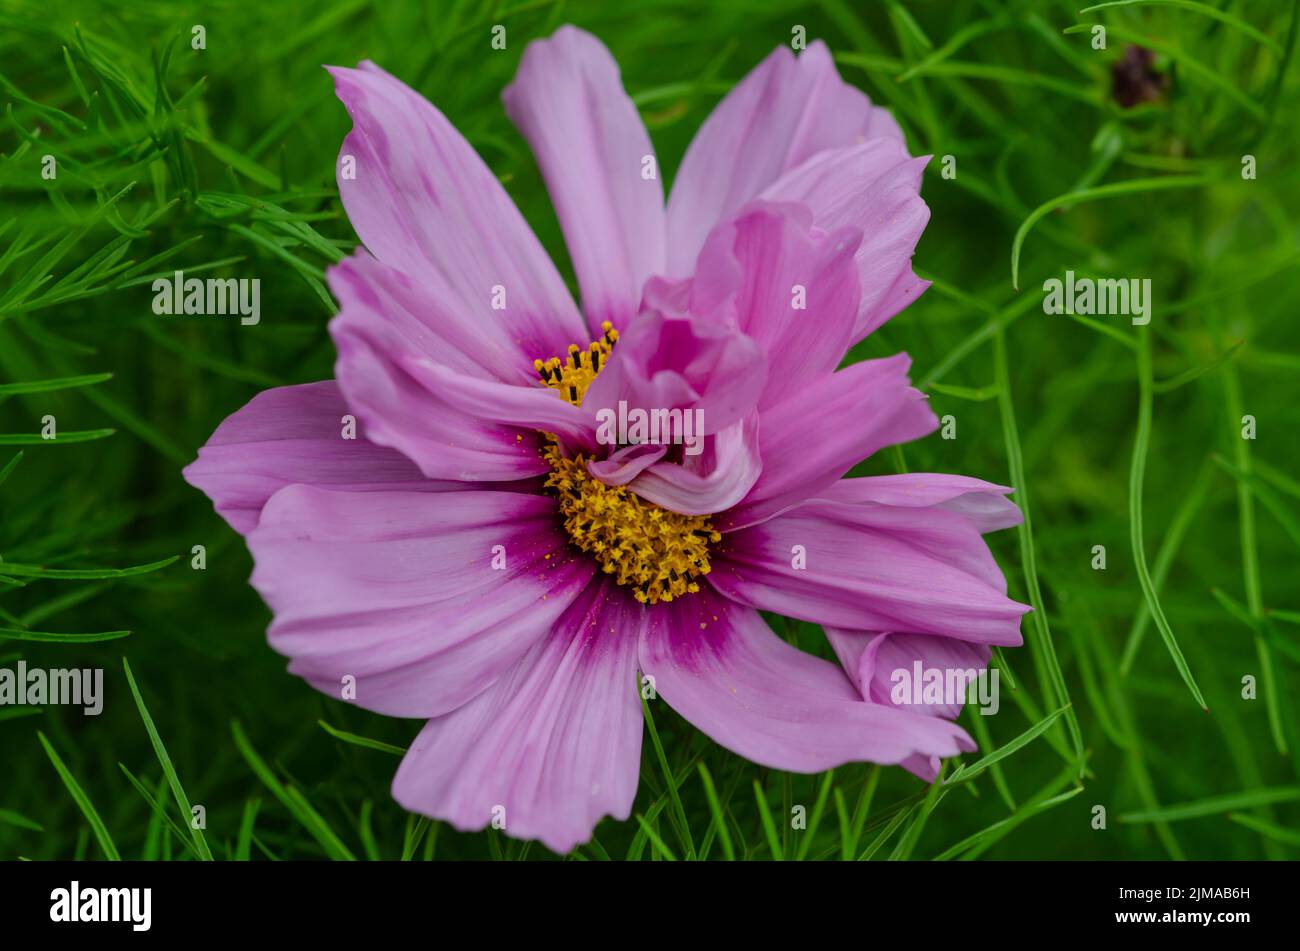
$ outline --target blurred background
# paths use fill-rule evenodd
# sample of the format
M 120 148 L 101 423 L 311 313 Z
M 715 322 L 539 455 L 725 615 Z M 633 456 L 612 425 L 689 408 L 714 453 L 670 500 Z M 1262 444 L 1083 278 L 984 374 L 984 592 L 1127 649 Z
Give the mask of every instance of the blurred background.
M 633 820 L 602 823 L 573 859 L 695 857 L 788 858 L 1295 858 L 1300 847 L 1300 752 L 1295 697 L 1300 659 L 1300 348 L 1295 344 L 1300 252 L 1295 2 L 1194 2 L 1003 0 L 747 2 L 205 2 L 2 0 L 0 29 L 0 667 L 104 667 L 105 708 L 97 718 L 70 707 L 0 707 L 0 858 L 133 858 L 554 858 L 548 851 L 487 832 L 468 836 L 406 814 L 388 795 L 398 756 L 421 726 L 334 703 L 292 676 L 264 640 L 269 613 L 246 581 L 252 565 L 242 541 L 178 475 L 219 422 L 265 387 L 330 378 L 334 359 L 323 270 L 357 244 L 337 198 L 333 164 L 349 122 L 321 65 L 373 60 L 420 91 L 450 118 L 500 177 L 572 284 L 564 245 L 534 162 L 499 102 L 526 43 L 572 21 L 607 43 L 650 130 L 668 184 L 693 133 L 726 91 L 779 44 L 823 38 L 845 78 L 894 112 L 914 154 L 934 154 L 921 191 L 933 213 L 914 264 L 935 286 L 856 350 L 854 359 L 909 351 L 915 380 L 956 429 L 866 461 L 855 473 L 956 472 L 1017 486 L 1027 525 L 989 537 L 1015 598 L 1035 604 L 1021 649 L 1004 651 L 1001 713 L 961 720 L 982 745 L 953 784 L 931 788 L 898 768 L 856 764 L 813 778 L 760 769 L 714 745 L 661 704 L 652 705 L 663 761 L 648 736 Z M 188 275 L 261 278 L 261 322 L 153 315 L 151 281 L 178 268 Z M 1044 314 L 1044 280 L 1078 275 L 1151 280 L 1151 323 Z M 174 798 L 150 730 L 165 747 L 184 795 L 207 813 L 201 843 Z M 779 634 L 829 657 L 819 629 L 773 619 Z M 58 440 L 40 438 L 45 416 L 56 417 Z M 490 48 L 495 24 L 506 26 L 506 49 Z M 205 546 L 206 568 L 192 568 L 194 545 Z M 1019 230 L 1019 291 L 1011 281 Z M 802 804 L 808 828 L 786 819 Z

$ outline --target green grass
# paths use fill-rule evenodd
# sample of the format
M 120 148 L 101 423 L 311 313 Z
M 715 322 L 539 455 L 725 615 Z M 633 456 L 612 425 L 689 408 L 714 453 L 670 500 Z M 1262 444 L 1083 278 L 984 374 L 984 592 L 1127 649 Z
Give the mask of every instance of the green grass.
M 766 770 L 720 749 L 659 701 L 647 701 L 640 789 L 629 821 L 604 821 L 571 860 L 1154 858 L 1293 859 L 1300 856 L 1300 585 L 1300 352 L 1293 327 L 1300 290 L 1300 81 L 1293 63 L 1300 3 L 1199 0 L 889 0 L 883 3 L 636 0 L 630 6 L 575 2 L 375 4 L 344 0 L 220 4 L 199 14 L 163 0 L 124 4 L 14 0 L 0 10 L 0 664 L 105 668 L 104 714 L 86 718 L 78 707 L 0 708 L 0 858 L 550 860 L 547 849 L 489 832 L 465 834 L 404 812 L 388 793 L 394 769 L 420 726 L 330 701 L 290 675 L 264 639 L 270 614 L 246 582 L 252 565 L 243 543 L 178 474 L 219 422 L 264 387 L 329 378 L 333 361 L 324 270 L 356 247 L 334 185 L 334 158 L 349 123 L 320 65 L 373 59 L 432 99 L 479 149 L 571 280 L 559 229 L 532 158 L 499 104 L 526 42 L 570 21 L 594 31 L 612 48 L 670 179 L 693 133 L 724 93 L 798 25 L 828 42 L 845 77 L 895 113 L 915 154 L 935 154 L 922 188 L 933 215 L 915 257 L 932 290 L 852 353 L 855 360 L 906 350 L 937 414 L 957 417 L 957 439 L 930 438 L 865 462 L 855 473 L 950 471 L 1014 485 L 1026 524 L 989 537 L 1013 597 L 1032 604 L 1023 649 L 998 651 L 1003 707 L 996 717 L 962 716 L 981 750 L 945 765 L 945 782 L 928 786 L 898 768 L 853 763 L 813 777 Z M 154 317 L 149 282 L 174 271 L 262 279 L 262 323 Z M 1146 328 L 1116 317 L 1044 315 L 1041 283 L 1065 273 L 1151 279 L 1155 302 Z M 1110 97 L 1109 68 L 1130 41 L 1153 48 L 1171 86 L 1162 101 L 1121 110 Z M 831 656 L 815 625 L 777 622 L 777 631 L 805 650 Z M 508 49 L 489 50 L 489 29 L 506 24 Z M 1092 25 L 1107 26 L 1107 49 L 1092 48 Z M 206 50 L 190 47 L 194 24 L 206 27 Z M 1094 545 L 1106 547 L 1106 570 L 1092 569 Z M 55 157 L 57 179 L 42 179 L 43 156 Z M 1255 157 L 1257 178 L 1242 179 L 1243 156 Z M 1093 829 L 1094 807 L 1106 807 L 1107 829 Z M 944 155 L 956 158 L 956 178 L 941 176 Z

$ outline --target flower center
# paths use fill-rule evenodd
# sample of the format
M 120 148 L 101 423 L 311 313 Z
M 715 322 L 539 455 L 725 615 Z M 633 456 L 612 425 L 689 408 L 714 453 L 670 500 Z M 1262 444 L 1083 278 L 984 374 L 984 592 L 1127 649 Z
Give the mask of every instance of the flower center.
M 631 587 L 638 602 L 652 604 L 699 591 L 698 578 L 710 572 L 708 546 L 721 540 L 708 515 L 680 515 L 643 500 L 624 486 L 606 486 L 587 471 L 588 456 L 580 453 L 566 458 L 555 439 L 551 438 L 541 452 L 552 469 L 544 484 L 557 496 L 566 532 L 574 546 L 591 555 L 617 583 Z M 585 350 L 570 344 L 568 359 L 535 360 L 534 365 L 543 383 L 557 391 L 566 400 L 578 406 L 618 339 L 618 333 L 609 322 L 602 324 L 603 337 Z

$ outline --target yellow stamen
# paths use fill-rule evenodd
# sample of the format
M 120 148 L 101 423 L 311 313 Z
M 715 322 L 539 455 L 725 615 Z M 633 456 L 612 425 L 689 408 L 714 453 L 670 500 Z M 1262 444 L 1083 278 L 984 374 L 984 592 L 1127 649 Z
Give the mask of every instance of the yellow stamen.
M 606 574 L 612 575 L 617 583 L 632 587 L 636 600 L 652 604 L 699 591 L 698 578 L 710 572 L 708 545 L 722 540 L 708 516 L 673 513 L 641 498 L 624 486 L 608 486 L 588 474 L 586 455 L 564 456 L 553 436 L 549 438 L 541 452 L 552 469 L 544 484 L 557 496 L 567 535 L 577 548 L 592 555 Z M 607 361 L 619 334 L 608 321 L 603 323 L 603 339 L 593 342 L 586 351 L 571 344 L 568 359 L 535 360 L 534 365 L 542 381 L 571 403 L 580 405 L 585 392 Z
M 567 401 L 575 405 L 580 405 L 588 387 L 605 364 L 618 340 L 618 332 L 608 320 L 602 324 L 603 335 L 601 339 L 593 342 L 584 350 L 575 344 L 570 344 L 566 359 L 555 357 L 545 361 L 538 359 L 534 360 L 534 365 L 543 383 L 555 390 Z
M 594 556 L 603 568 L 619 584 L 631 586 L 637 601 L 652 604 L 699 591 L 698 578 L 710 572 L 708 545 L 722 540 L 720 533 L 712 529 L 710 516 L 689 516 L 667 511 L 637 496 L 624 486 L 607 486 L 587 473 L 587 459 L 582 453 L 566 459 L 556 444 L 548 443 L 541 453 L 553 469 L 544 484 L 556 493 L 567 532 L 575 547 Z

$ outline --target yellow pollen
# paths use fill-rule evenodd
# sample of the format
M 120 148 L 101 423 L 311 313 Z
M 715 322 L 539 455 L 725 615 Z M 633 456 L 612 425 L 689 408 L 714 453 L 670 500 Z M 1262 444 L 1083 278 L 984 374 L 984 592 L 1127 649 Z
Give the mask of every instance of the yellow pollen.
M 534 360 L 534 366 L 544 384 L 555 390 L 567 401 L 575 405 L 580 405 L 587 389 L 609 357 L 619 337 L 618 332 L 608 320 L 602 323 L 602 339 L 592 342 L 585 351 L 576 344 L 569 345 L 567 358 L 554 357 L 545 361 L 538 359 Z
M 557 496 L 567 535 L 577 548 L 592 555 L 601 566 L 619 584 L 631 587 L 638 602 L 652 604 L 699 591 L 698 578 L 710 572 L 709 545 L 722 540 L 708 516 L 673 513 L 639 497 L 625 486 L 607 486 L 587 472 L 588 457 L 580 453 L 566 458 L 552 435 L 540 451 L 552 469 L 544 484 Z M 608 321 L 603 323 L 603 339 L 593 342 L 586 351 L 571 344 L 568 359 L 535 360 L 534 364 L 542 381 L 571 403 L 579 406 L 587 389 L 609 357 L 619 334 Z
M 699 591 L 698 577 L 710 573 L 708 545 L 720 541 L 721 535 L 712 528 L 710 516 L 691 516 L 670 512 L 638 497 L 624 486 L 607 486 L 587 473 L 587 459 L 582 453 L 566 459 L 554 443 L 548 443 L 541 452 L 552 468 L 544 484 L 556 493 L 567 534 L 576 547 L 594 556 L 604 572 L 621 585 L 631 586 L 637 601 L 652 604 Z

